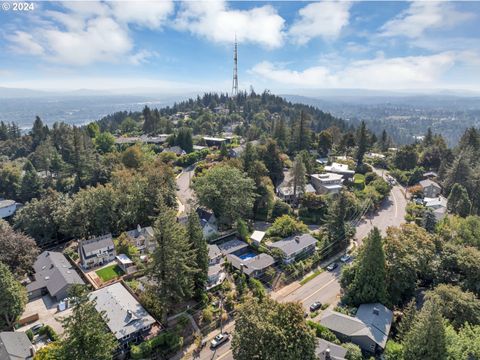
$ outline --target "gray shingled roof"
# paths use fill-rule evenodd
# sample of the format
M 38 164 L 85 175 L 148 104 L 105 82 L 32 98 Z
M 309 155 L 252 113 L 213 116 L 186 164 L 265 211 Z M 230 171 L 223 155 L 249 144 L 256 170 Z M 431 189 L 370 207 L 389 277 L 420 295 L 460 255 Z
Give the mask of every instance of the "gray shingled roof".
M 86 253 L 95 252 L 106 247 L 114 247 L 113 239 L 111 233 L 104 235 L 86 240 L 81 241 L 80 246 L 83 250 L 86 255 Z
M 24 332 L 0 332 L 0 360 L 23 360 L 32 356 L 30 349 L 32 348 L 32 344 Z
M 67 286 L 75 284 L 84 284 L 84 282 L 64 255 L 58 252 L 45 251 L 39 255 L 33 266 L 35 273 L 35 281 L 27 285 L 27 291 L 30 292 L 41 288 L 46 287 L 51 296 L 55 296 L 63 289 Z
M 422 187 L 423 188 L 433 185 L 434 187 L 441 188 L 441 186 L 437 183 L 434 181 L 430 179 L 426 179 L 419 182 L 419 183 Z
M 218 246 L 221 252 L 225 255 L 233 253 L 237 251 L 245 248 L 249 245 L 245 242 L 235 238 L 235 239 L 230 240 L 220 244 Z
M 217 258 L 217 257 L 222 255 L 222 253 L 217 245 L 213 244 L 208 244 L 209 259 L 213 259 Z
M 0 200 L 0 208 L 8 207 L 16 204 L 17 203 L 13 200 Z
M 107 319 L 107 325 L 116 338 L 120 339 L 127 335 L 134 333 L 142 329 L 155 323 L 154 319 L 128 291 L 121 283 L 116 283 L 90 293 L 90 299 L 96 299 L 96 309 L 100 312 L 105 312 Z
M 243 264 L 243 272 L 248 275 L 251 275 L 254 271 L 259 270 L 263 270 L 274 264 L 275 260 L 269 255 L 264 253 L 260 253 L 254 257 L 248 259 L 242 260 L 238 256 L 234 255 L 227 255 L 227 259 L 235 268 L 240 269 L 242 268 L 241 264 Z
M 321 339 L 317 339 L 317 345 L 315 351 L 316 356 L 320 360 L 326 360 L 326 353 L 328 348 L 330 351 L 330 360 L 344 360 L 347 353 L 347 350 L 341 346 L 325 340 Z
M 316 244 L 317 240 L 313 236 L 309 234 L 304 234 L 300 235 L 296 235 L 288 237 L 273 243 L 269 245 L 270 247 L 277 248 L 283 251 L 287 257 L 299 252 L 308 247 L 312 245 Z

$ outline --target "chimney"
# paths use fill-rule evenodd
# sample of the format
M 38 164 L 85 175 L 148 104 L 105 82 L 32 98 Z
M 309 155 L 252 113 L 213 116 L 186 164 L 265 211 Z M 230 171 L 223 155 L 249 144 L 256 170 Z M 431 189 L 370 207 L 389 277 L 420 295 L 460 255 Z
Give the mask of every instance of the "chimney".
M 330 348 L 328 346 L 327 349 L 325 351 L 325 360 L 331 360 L 330 352 Z
M 379 309 L 375 307 L 373 309 L 373 314 L 378 316 L 379 314 Z
M 139 223 L 137 226 L 137 232 L 140 233 L 141 231 L 141 227 Z

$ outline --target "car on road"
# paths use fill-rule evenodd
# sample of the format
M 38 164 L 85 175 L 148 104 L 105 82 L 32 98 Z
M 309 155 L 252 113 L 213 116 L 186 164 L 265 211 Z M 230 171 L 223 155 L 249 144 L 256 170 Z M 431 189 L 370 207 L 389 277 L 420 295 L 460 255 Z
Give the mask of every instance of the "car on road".
M 310 311 L 313 312 L 319 310 L 322 306 L 321 302 L 318 301 L 314 302 L 314 303 L 310 305 Z
M 211 348 L 214 349 L 218 347 L 223 344 L 229 340 L 230 336 L 227 332 L 225 332 L 215 336 L 215 337 L 211 342 Z
M 327 271 L 331 271 L 330 272 L 334 270 L 338 267 L 338 263 L 334 262 L 327 266 Z
M 340 258 L 340 260 L 342 263 L 346 263 L 350 261 L 351 260 L 351 256 L 347 254 L 346 254 Z

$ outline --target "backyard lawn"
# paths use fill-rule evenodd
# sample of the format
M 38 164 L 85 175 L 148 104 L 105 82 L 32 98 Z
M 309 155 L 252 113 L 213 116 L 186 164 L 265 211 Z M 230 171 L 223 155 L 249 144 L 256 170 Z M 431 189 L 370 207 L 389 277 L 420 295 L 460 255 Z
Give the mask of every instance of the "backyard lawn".
M 118 277 L 122 275 L 123 275 L 123 271 L 121 269 L 117 264 L 114 264 L 107 267 L 97 270 L 96 273 L 102 280 L 104 282 L 106 282 L 110 280 Z

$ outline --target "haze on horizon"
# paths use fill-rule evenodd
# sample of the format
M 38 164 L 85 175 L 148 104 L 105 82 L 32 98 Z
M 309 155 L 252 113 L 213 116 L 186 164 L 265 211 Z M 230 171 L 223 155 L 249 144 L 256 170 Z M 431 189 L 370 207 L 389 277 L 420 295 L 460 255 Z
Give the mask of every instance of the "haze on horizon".
M 239 45 L 239 75 L 240 89 L 268 89 L 277 93 L 314 94 L 331 89 L 405 90 L 419 92 L 449 90 L 467 94 L 480 91 L 480 35 L 477 28 L 480 14 L 480 2 L 363 2 L 331 1 L 311 2 L 227 2 L 221 1 L 177 2 L 169 1 L 137 2 L 121 1 L 111 2 L 91 1 L 59 2 L 37 1 L 29 12 L 0 11 L 0 87 L 9 88 L 60 91 L 83 89 L 121 93 L 150 92 L 165 94 L 199 93 L 209 91 L 229 91 L 231 87 L 233 42 L 236 34 Z

